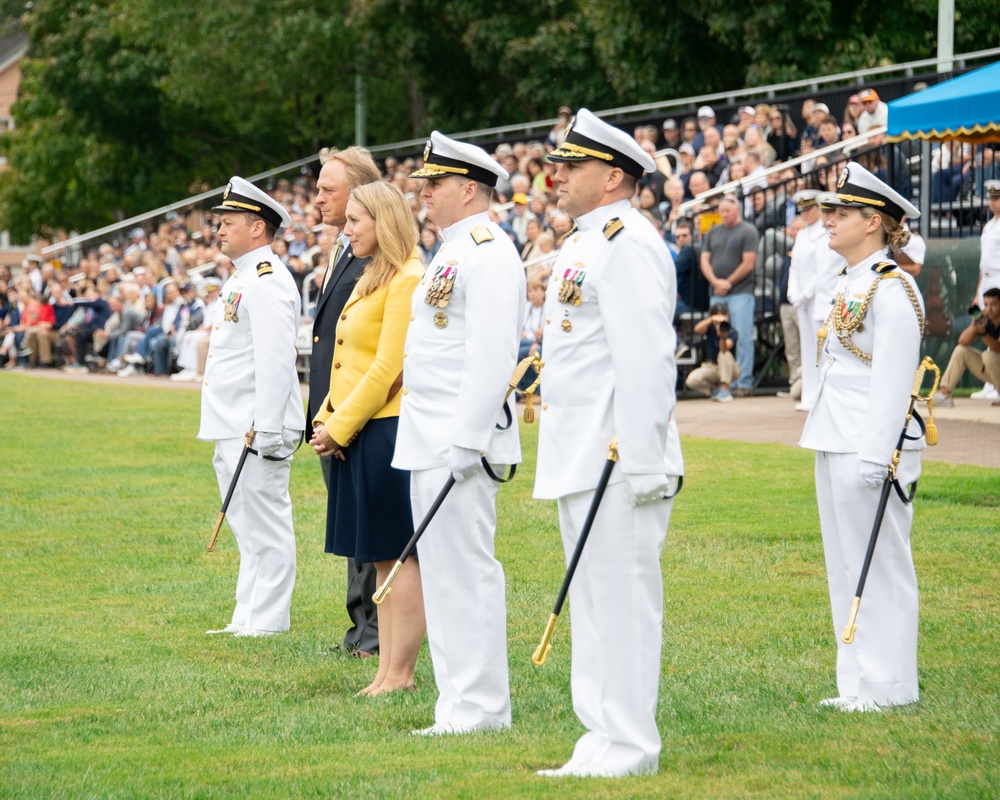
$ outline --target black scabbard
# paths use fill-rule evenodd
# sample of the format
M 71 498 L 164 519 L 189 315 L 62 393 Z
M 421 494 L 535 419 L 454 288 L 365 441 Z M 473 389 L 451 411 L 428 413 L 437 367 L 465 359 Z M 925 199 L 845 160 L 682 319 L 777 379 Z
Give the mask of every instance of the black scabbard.
M 539 666 L 544 663 L 550 649 L 556 623 L 567 596 L 568 591 L 590 532 L 617 459 L 617 450 L 614 444 L 609 449 L 609 453 L 598 482 L 577 542 L 545 630 L 541 642 L 532 657 L 532 662 Z
M 218 536 L 230 504 L 241 473 L 248 455 L 250 454 L 253 441 L 256 434 L 252 426 L 244 438 L 244 447 L 240 454 L 235 470 L 223 502 L 207 547 L 208 552 L 214 551 Z

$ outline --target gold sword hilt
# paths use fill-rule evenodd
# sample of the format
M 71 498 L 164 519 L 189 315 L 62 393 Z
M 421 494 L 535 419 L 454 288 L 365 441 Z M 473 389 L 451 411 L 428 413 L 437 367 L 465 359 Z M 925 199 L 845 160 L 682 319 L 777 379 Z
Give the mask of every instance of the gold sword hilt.
M 860 606 L 861 598 L 856 596 L 854 599 L 848 621 L 842 635 L 842 641 L 847 644 L 852 644 L 856 630 L 856 620 Z
M 207 547 L 207 552 L 213 552 L 216 545 L 218 536 L 225 518 L 225 513 L 220 511 Z
M 378 587 L 372 597 L 373 602 L 378 605 L 382 604 L 391 590 L 391 585 L 403 565 L 403 561 L 397 561 L 390 572 L 385 581 L 382 585 Z
M 532 657 L 532 662 L 537 666 L 542 666 L 545 662 L 548 655 L 551 650 L 551 641 L 555 631 L 555 627 L 558 620 L 558 615 L 551 613 L 547 623 L 541 640 Z

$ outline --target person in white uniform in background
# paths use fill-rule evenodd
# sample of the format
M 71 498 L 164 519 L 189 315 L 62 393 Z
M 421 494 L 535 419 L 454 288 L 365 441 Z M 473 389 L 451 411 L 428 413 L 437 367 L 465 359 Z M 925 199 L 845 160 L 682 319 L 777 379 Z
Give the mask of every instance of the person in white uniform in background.
M 295 344 L 300 300 L 293 278 L 270 247 L 278 228 L 289 225 L 290 219 L 283 206 L 243 178 L 232 177 L 217 212 L 221 213 L 218 236 L 222 253 L 231 259 L 235 269 L 224 285 L 214 314 L 201 401 L 201 424 L 197 439 L 215 442 L 214 464 L 221 495 L 225 497 L 244 446 L 244 436 L 251 426 L 255 427 L 254 455 L 247 458 L 226 514 L 240 550 L 235 609 L 229 626 L 208 633 L 232 633 L 238 636 L 263 636 L 285 631 L 290 627 L 290 606 L 296 570 L 292 507 L 288 489 L 291 457 L 306 425 L 297 373 Z
M 804 225 L 797 235 L 792 252 L 789 272 L 788 295 L 789 302 L 796 308 L 800 340 L 801 362 L 801 396 L 798 404 L 804 411 L 810 408 L 818 380 L 818 369 L 816 365 L 816 332 L 819 326 L 813 319 L 813 305 L 816 291 L 817 249 L 820 242 L 829 238 L 816 201 L 819 190 L 801 190 L 792 197 Z
M 676 383 L 674 313 L 677 280 L 669 251 L 655 229 L 630 203 L 639 177 L 655 168 L 653 160 L 631 137 L 580 108 L 562 146 L 547 156 L 558 165 L 555 177 L 559 208 L 575 218 L 577 228 L 565 240 L 548 287 L 545 310 L 545 406 L 542 412 L 534 497 L 557 500 L 561 533 L 567 560 L 572 556 L 613 439 L 619 455 L 570 587 L 573 709 L 586 729 L 564 766 L 539 772 L 546 776 L 618 776 L 657 772 L 661 742 L 656 723 L 663 617 L 663 591 L 659 557 L 665 541 L 673 500 L 683 469 L 679 438 L 673 415 Z
M 989 208 L 993 216 L 983 227 L 980 241 L 981 245 L 980 270 L 977 286 L 972 305 L 982 309 L 984 305 L 983 293 L 990 288 L 1000 288 L 1000 180 L 987 180 L 983 185 L 988 197 Z M 970 395 L 974 399 L 987 399 L 996 401 L 1000 396 L 995 385 L 987 381 L 982 389 Z
M 902 431 L 920 353 L 924 309 L 915 283 L 885 253 L 905 246 L 908 233 L 901 227 L 904 217 L 918 218 L 918 209 L 860 165 L 850 161 L 842 176 L 836 193 L 822 196 L 819 201 L 832 209 L 829 246 L 847 260 L 827 322 L 819 386 L 799 444 L 816 452 L 815 481 L 837 648 L 837 696 L 820 703 L 846 711 L 869 711 L 918 701 L 917 662 L 918 591 L 910 544 L 913 507 L 891 493 L 869 573 L 853 643 L 845 644 L 840 636 L 847 623 L 889 464 Z M 918 438 L 906 441 L 896 476 L 904 488 L 919 478 L 922 438 L 914 420 L 908 433 Z
M 419 197 L 444 240 L 415 291 L 404 351 L 402 398 L 393 467 L 411 471 L 411 502 L 415 528 L 420 523 L 450 475 L 457 481 L 418 543 L 428 640 L 438 692 L 433 725 L 414 734 L 433 735 L 510 727 L 511 715 L 507 654 L 504 571 L 494 555 L 497 483 L 488 476 L 480 462 L 483 455 L 489 464 L 508 465 L 521 461 L 517 425 L 501 414 L 505 393 L 516 364 L 526 296 L 524 269 L 513 243 L 488 214 L 494 186 L 509 174 L 479 147 L 453 140 L 434 131 L 424 152 L 424 166 L 409 177 L 426 180 Z M 513 395 L 507 407 L 513 419 Z

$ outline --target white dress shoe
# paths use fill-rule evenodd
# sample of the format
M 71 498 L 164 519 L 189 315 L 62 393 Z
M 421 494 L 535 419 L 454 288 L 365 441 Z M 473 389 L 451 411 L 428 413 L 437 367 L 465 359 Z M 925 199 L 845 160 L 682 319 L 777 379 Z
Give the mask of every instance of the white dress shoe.
M 843 705 L 839 706 L 839 710 L 843 712 L 869 713 L 870 712 L 879 712 L 883 709 L 873 701 L 869 699 L 863 699 L 859 698 Z
M 439 724 L 435 724 L 427 728 L 414 730 L 410 732 L 410 736 L 439 736 L 462 732 L 447 725 Z
M 970 395 L 970 399 L 981 400 L 994 400 L 998 399 L 998 394 L 997 390 L 985 385 L 984 388 L 975 392 Z
M 243 624 L 231 623 L 222 629 L 205 631 L 207 635 L 214 635 L 232 633 L 238 633 L 244 630 Z
M 808 405 L 800 402 L 796 404 L 795 409 L 797 411 L 804 412 L 808 412 L 812 408 Z
M 247 628 L 240 628 L 242 629 L 234 633 L 234 638 L 255 638 L 266 637 L 276 635 L 281 632 L 275 631 Z
M 857 698 L 855 697 L 835 697 L 825 699 L 819 702 L 819 707 L 831 707 L 839 709 L 846 705 L 856 702 Z

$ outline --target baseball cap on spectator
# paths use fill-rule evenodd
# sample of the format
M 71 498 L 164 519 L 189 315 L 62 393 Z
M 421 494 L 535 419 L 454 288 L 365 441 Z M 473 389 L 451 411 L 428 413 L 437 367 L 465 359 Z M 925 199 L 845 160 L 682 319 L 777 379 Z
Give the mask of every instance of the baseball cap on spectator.
M 512 202 L 516 204 L 522 204 L 526 205 L 528 203 L 528 199 L 525 193 L 515 193 L 512 198 Z
M 827 114 L 830 114 L 829 107 L 824 103 L 819 102 L 814 105 L 813 114 L 817 111 L 821 111 Z
M 862 103 L 872 101 L 879 102 L 879 97 L 877 93 L 874 89 L 870 89 L 866 89 L 859 93 L 858 97 Z
M 140 227 L 135 227 L 130 233 L 130 238 L 134 239 L 137 238 L 145 238 L 145 233 L 144 229 Z
M 752 118 L 756 113 L 754 108 L 750 106 L 744 106 L 739 109 L 739 114 L 749 114 Z
M 663 130 L 677 130 L 677 124 L 674 119 L 668 118 L 663 121 L 662 126 Z
M 222 204 L 211 209 L 216 212 L 244 212 L 255 213 L 268 222 L 279 228 L 290 226 L 291 218 L 282 204 L 272 198 L 263 191 L 241 177 L 233 176 L 230 180 L 224 192 Z
M 708 119 L 716 117 L 714 110 L 709 106 L 703 106 L 698 109 L 697 116 L 700 119 Z
M 679 146 L 678 151 L 682 154 L 687 153 L 693 156 L 697 154 L 692 144 L 688 142 L 684 142 Z
M 600 119 L 586 108 L 580 108 L 567 130 L 565 141 L 561 146 L 547 155 L 548 160 L 555 162 L 568 162 L 573 163 L 588 159 L 599 160 L 610 166 L 619 168 L 632 177 L 639 178 L 646 172 L 653 172 L 656 168 L 653 158 L 645 152 L 632 136 Z

